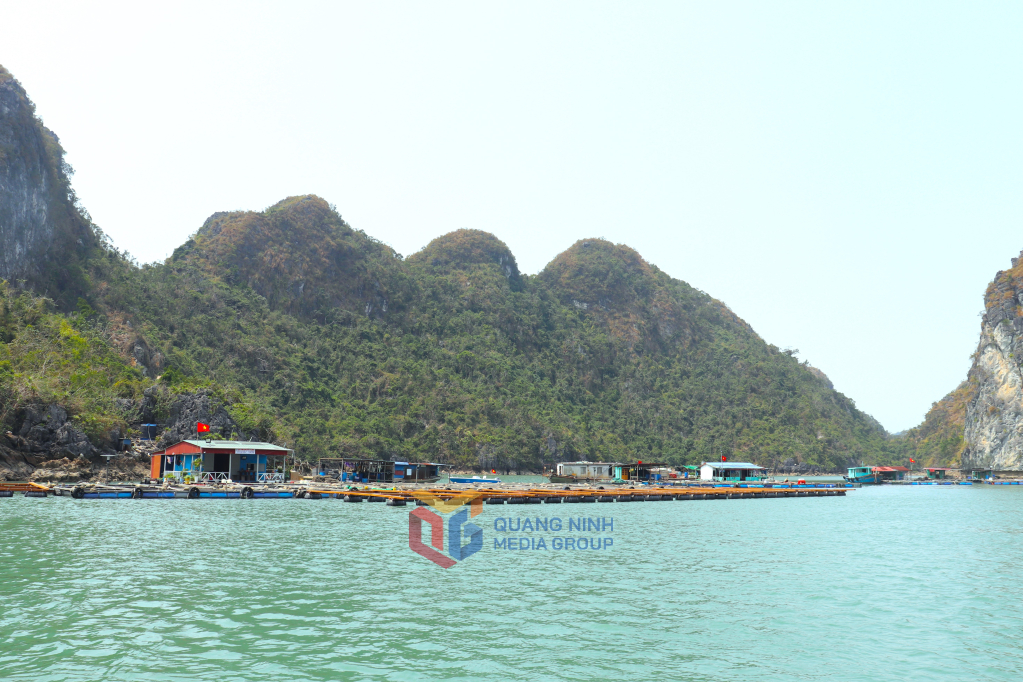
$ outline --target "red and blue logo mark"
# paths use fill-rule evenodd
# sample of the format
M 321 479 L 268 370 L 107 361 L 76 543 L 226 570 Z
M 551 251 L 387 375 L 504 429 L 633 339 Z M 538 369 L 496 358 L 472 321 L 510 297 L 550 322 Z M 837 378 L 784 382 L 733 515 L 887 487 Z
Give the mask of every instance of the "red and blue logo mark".
M 478 552 L 483 546 L 482 528 L 468 521 L 482 512 L 482 497 L 473 493 L 456 495 L 448 498 L 433 498 L 421 493 L 414 493 L 415 497 L 441 513 L 439 514 L 420 506 L 409 513 L 409 546 L 412 551 L 428 559 L 443 568 L 448 568 Z M 423 522 L 430 526 L 430 539 L 427 545 L 423 540 Z M 442 514 L 453 513 L 445 520 Z

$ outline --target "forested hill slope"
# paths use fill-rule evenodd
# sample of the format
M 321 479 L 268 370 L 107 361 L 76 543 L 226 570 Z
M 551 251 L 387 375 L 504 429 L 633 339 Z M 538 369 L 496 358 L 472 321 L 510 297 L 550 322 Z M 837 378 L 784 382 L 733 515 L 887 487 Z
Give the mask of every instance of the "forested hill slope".
M 241 285 L 265 298 L 269 306 L 304 319 L 323 319 L 330 311 L 338 309 L 363 312 L 367 316 L 379 318 L 391 310 L 402 310 L 408 302 L 411 284 L 395 252 L 345 224 L 333 209 L 318 197 L 290 197 L 262 212 L 217 213 L 209 218 L 198 232 L 174 253 L 173 262 L 196 264 L 207 275 L 231 285 Z
M 478 230 L 461 230 L 439 237 L 407 259 L 346 223 L 330 205 L 316 196 L 290 197 L 265 210 L 215 213 L 164 263 L 139 267 L 99 239 L 83 240 L 76 279 L 40 279 L 47 297 L 76 301 L 75 313 L 47 312 L 58 341 L 66 332 L 104 346 L 85 379 L 71 362 L 33 364 L 30 344 L 5 342 L 7 403 L 0 415 L 25 415 L 32 402 L 67 402 L 69 415 L 96 431 L 129 428 L 144 414 L 179 430 L 184 397 L 201 394 L 223 433 L 265 438 L 292 446 L 304 458 L 349 454 L 398 459 L 425 459 L 485 468 L 533 469 L 564 459 L 694 462 L 726 455 L 769 465 L 802 464 L 832 469 L 854 462 L 890 459 L 891 442 L 881 427 L 834 389 L 821 372 L 768 344 L 722 303 L 655 268 L 632 249 L 597 239 L 580 240 L 535 276 L 521 273 L 509 248 L 495 236 Z M 96 234 L 83 213 L 55 229 L 55 242 L 76 243 L 81 225 Z M 69 388 L 40 393 L 19 366 L 57 374 L 45 385 Z M 30 324 L 12 321 L 10 338 L 29 339 Z M 39 269 L 49 256 L 33 255 L 28 267 Z M 124 361 L 114 368 L 111 352 Z
M 241 430 L 255 430 L 293 445 L 307 458 L 342 453 L 370 456 L 442 460 L 477 467 L 533 467 L 567 458 L 697 461 L 726 454 L 767 464 L 804 463 L 829 468 L 885 456 L 886 433 L 816 371 L 762 340 L 723 304 L 656 269 L 629 248 L 596 239 L 579 241 L 536 276 L 522 275 L 507 245 L 484 231 L 460 230 L 438 238 L 407 260 L 347 224 L 322 199 L 310 196 L 288 198 L 264 212 L 217 213 L 166 262 L 104 279 L 93 304 L 112 318 L 132 323 L 161 358 L 161 381 L 187 391 L 206 385 L 218 390 Z

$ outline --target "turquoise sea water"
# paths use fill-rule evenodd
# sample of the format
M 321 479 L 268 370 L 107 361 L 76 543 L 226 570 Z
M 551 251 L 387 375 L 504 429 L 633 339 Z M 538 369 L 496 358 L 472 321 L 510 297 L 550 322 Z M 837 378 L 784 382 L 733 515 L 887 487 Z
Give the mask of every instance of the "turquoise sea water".
M 1023 577 L 1023 489 L 1012 487 L 865 487 L 844 497 L 569 505 L 487 505 L 473 521 L 483 528 L 483 550 L 444 570 L 408 549 L 408 507 L 307 500 L 146 500 L 0 499 L 0 680 L 908 680 L 1018 679 L 1023 668 L 1023 621 L 1019 595 Z M 614 537 L 607 550 L 494 550 L 493 539 L 530 535 L 494 531 L 495 519 L 562 518 L 582 515 L 614 518 L 612 532 L 535 532 L 549 543 L 555 536 Z

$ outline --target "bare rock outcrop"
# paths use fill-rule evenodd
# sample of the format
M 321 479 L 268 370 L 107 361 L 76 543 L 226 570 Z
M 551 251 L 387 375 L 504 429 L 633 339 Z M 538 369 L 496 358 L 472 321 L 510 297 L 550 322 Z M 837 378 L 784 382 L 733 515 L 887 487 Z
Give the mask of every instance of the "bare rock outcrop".
M 196 423 L 202 422 L 210 425 L 210 433 L 214 435 L 219 434 L 229 439 L 238 428 L 219 399 L 207 391 L 201 390 L 195 393 L 179 395 L 170 406 L 168 423 L 162 431 L 160 443 L 165 446 L 184 440 L 196 437 Z
M 30 454 L 9 446 L 14 435 L 9 433 L 0 443 L 0 481 L 11 481 L 26 480 L 35 469 L 39 459 Z
M 57 460 L 49 460 L 40 462 L 39 466 L 27 477 L 29 481 L 59 483 L 76 481 L 88 479 L 91 475 L 93 466 L 89 460 L 78 458 L 72 459 L 67 457 Z
M 77 428 L 65 409 L 59 405 L 29 405 L 18 410 L 14 417 L 14 430 L 5 432 L 0 439 L 0 480 L 29 480 L 40 467 L 45 467 L 46 462 L 65 461 L 74 463 L 75 471 L 88 471 L 93 465 L 93 458 L 100 452 L 84 432 Z M 77 480 L 77 478 L 58 478 L 54 480 Z
M 85 433 L 76 427 L 63 407 L 59 405 L 30 405 L 20 409 L 16 415 L 13 445 L 26 452 L 49 455 L 55 458 L 66 456 L 88 458 L 99 452 Z
M 80 458 L 65 458 L 39 462 L 38 468 L 18 478 L 41 483 L 62 483 L 82 481 L 101 482 L 134 482 L 146 480 L 150 477 L 150 452 L 144 451 L 136 445 L 132 450 L 101 461 L 93 461 Z

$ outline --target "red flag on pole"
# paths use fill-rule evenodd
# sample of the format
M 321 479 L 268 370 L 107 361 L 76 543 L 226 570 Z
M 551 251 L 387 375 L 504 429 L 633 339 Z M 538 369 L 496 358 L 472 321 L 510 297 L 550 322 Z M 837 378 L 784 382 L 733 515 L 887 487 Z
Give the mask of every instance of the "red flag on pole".
M 915 463 L 915 460 L 911 458 L 910 459 L 909 461 L 912 463 Z
M 210 425 L 202 422 L 197 422 L 197 433 L 210 432 Z
M 727 460 L 727 456 L 723 455 L 721 457 L 721 461 L 724 462 L 728 461 Z

